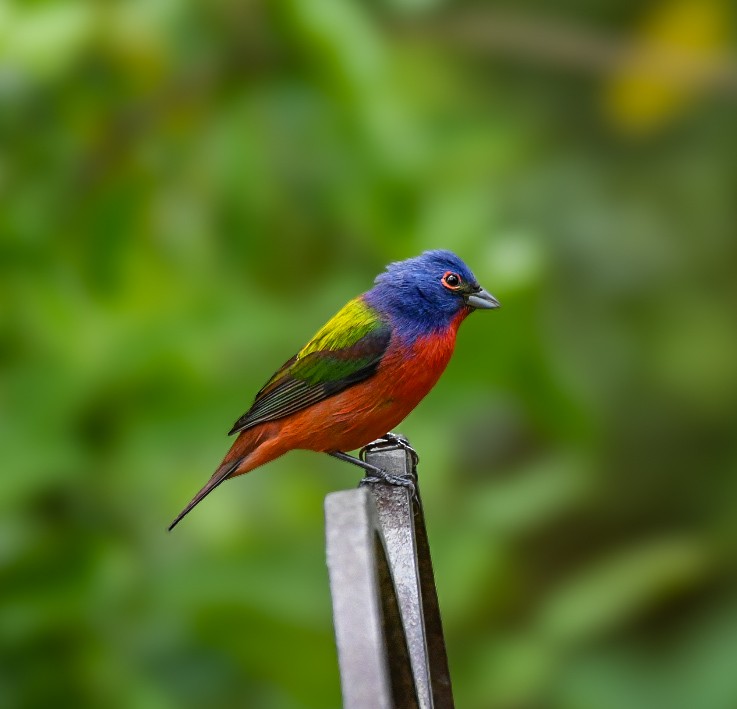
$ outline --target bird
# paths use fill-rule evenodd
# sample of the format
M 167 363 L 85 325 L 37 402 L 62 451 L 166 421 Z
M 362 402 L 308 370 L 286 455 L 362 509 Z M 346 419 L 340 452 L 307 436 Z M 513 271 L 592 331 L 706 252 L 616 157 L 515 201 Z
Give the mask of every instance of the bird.
M 389 432 L 403 420 L 432 389 L 447 366 L 453 352 L 459 326 L 472 311 L 498 309 L 500 302 L 479 284 L 468 266 L 453 251 L 431 250 L 409 259 L 391 263 L 376 277 L 372 288 L 350 301 L 316 333 L 302 349 L 283 364 L 258 392 L 251 407 L 236 421 L 229 433 L 238 436 L 209 480 L 171 523 L 171 531 L 188 513 L 225 480 L 250 472 L 294 449 L 304 449 L 328 454 L 366 469 L 374 476 L 395 484 L 403 484 L 389 474 L 347 453 L 382 438 L 396 442 L 402 440 Z

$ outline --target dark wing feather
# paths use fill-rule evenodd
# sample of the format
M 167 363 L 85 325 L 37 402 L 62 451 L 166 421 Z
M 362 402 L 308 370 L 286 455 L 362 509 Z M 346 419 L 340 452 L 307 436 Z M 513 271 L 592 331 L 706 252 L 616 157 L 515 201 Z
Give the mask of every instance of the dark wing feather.
M 276 420 L 297 412 L 317 403 L 373 375 L 381 361 L 391 338 L 391 328 L 380 320 L 368 332 L 347 347 L 320 350 L 294 356 L 270 379 L 257 395 L 253 405 L 234 425 L 229 434 L 240 432 L 263 422 Z

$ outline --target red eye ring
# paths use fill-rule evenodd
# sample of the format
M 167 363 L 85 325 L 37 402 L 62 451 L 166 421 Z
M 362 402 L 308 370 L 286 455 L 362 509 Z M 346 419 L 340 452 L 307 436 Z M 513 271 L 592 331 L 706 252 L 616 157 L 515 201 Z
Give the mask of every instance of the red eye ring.
M 459 290 L 462 285 L 463 281 L 460 275 L 456 273 L 451 271 L 447 271 L 442 277 L 441 282 L 444 286 L 450 290 Z

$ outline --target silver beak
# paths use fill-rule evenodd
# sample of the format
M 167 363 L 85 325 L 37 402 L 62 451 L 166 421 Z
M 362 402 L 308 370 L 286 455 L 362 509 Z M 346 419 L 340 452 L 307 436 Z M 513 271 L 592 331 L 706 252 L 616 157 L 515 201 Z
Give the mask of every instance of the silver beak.
M 500 307 L 500 303 L 496 298 L 483 288 L 480 288 L 478 291 L 464 296 L 467 304 L 471 307 L 477 309 L 495 309 Z

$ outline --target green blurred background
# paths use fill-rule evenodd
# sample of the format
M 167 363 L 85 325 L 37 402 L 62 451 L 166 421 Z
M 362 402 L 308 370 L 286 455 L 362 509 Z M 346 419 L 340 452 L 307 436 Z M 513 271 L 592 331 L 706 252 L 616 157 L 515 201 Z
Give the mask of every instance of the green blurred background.
M 467 320 L 447 375 L 401 429 L 416 446 L 457 703 L 469 709 L 732 709 L 737 706 L 737 238 L 737 74 L 732 10 L 727 0 L 576 0 L 472 3 L 429 0 L 138 1 L 97 4 L 59 1 L 0 4 L 0 451 L 0 707 L 247 707 L 281 709 L 339 707 L 340 698 L 324 552 L 322 499 L 328 492 L 356 485 L 357 472 L 325 456 L 298 451 L 217 491 L 171 535 L 165 526 L 210 474 L 229 445 L 225 433 L 269 375 L 349 298 L 366 289 L 385 263 L 440 246 L 457 251 L 505 307 Z

